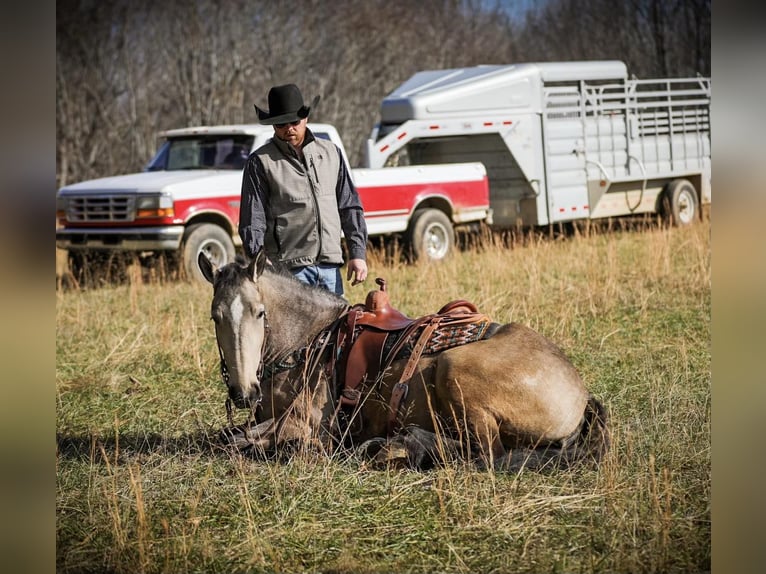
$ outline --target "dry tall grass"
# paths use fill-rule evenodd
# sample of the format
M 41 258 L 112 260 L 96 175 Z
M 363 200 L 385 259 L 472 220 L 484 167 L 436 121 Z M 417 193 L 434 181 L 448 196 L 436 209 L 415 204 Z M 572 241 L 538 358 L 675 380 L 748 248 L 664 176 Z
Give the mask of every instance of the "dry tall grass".
M 557 342 L 573 360 L 591 389 L 612 411 L 614 442 L 612 454 L 600 468 L 550 474 L 481 472 L 461 463 L 427 473 L 393 470 L 373 471 L 356 461 L 298 451 L 289 461 L 257 461 L 229 454 L 214 445 L 214 435 L 226 422 L 213 331 L 208 319 L 210 287 L 175 283 L 145 283 L 137 275 L 121 286 L 57 292 L 57 567 L 58 571 L 169 572 L 212 571 L 422 572 L 697 571 L 710 570 L 710 222 L 683 229 L 585 230 L 559 239 L 530 234 L 516 239 L 512 249 L 488 240 L 440 265 L 404 265 L 377 251 L 370 256 L 371 277 L 385 276 L 393 303 L 410 316 L 432 312 L 450 299 L 468 298 L 496 320 L 524 322 Z M 359 302 L 373 285 L 346 289 L 350 300 Z

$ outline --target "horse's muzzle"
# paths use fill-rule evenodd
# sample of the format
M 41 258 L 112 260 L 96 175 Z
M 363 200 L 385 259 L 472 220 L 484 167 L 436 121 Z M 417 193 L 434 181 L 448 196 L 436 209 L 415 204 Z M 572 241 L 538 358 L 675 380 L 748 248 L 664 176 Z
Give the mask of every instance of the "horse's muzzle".
M 262 398 L 262 394 L 260 385 L 256 383 L 251 386 L 251 389 L 248 396 L 243 395 L 239 389 L 229 387 L 229 397 L 237 409 L 249 409 L 260 405 Z

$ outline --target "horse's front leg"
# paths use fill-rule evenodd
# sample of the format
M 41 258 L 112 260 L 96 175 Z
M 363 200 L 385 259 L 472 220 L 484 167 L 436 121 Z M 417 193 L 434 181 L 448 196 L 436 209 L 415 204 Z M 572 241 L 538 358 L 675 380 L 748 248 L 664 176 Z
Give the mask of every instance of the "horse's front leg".
M 222 442 L 241 451 L 253 449 L 265 452 L 273 451 L 276 447 L 277 443 L 277 436 L 276 432 L 278 425 L 274 417 L 254 425 L 242 425 L 235 427 L 227 427 L 221 431 L 220 436 Z
M 257 424 L 226 428 L 221 433 L 222 440 L 230 446 L 242 451 L 252 449 L 265 453 L 275 451 L 282 445 L 287 444 L 304 443 L 311 439 L 312 430 L 309 424 L 300 417 L 295 416 L 295 412 L 289 412 L 279 419 L 271 418 Z
M 266 452 L 273 452 L 285 445 L 306 445 L 318 441 L 322 447 L 329 447 L 333 437 L 333 419 L 334 411 L 327 383 L 323 376 L 312 379 L 313 384 L 301 384 L 302 390 L 290 400 L 284 392 L 272 394 L 272 403 L 265 411 L 272 416 L 255 424 L 225 429 L 222 434 L 225 443 L 240 450 L 254 449 Z
M 332 386 L 324 371 L 320 372 L 312 377 L 313 384 L 307 385 L 294 403 L 294 410 L 298 427 L 295 431 L 297 433 L 304 432 L 304 440 L 318 442 L 320 448 L 331 451 L 333 447 L 339 439 L 336 403 L 333 397 Z
M 278 426 L 274 429 L 276 446 L 288 444 L 296 446 L 318 445 L 320 449 L 327 449 L 331 447 L 333 439 L 333 431 L 334 406 L 327 382 L 324 376 L 321 374 L 310 379 L 310 384 L 305 384 L 286 411 L 279 419 Z

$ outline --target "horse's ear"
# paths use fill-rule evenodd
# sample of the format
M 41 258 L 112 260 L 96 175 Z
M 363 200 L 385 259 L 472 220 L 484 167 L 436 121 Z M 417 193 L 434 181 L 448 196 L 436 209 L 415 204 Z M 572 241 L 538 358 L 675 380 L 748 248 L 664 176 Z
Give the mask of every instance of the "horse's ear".
M 262 274 L 266 265 L 268 259 L 266 255 L 262 249 L 258 251 L 250 262 L 248 266 L 249 272 L 254 282 L 257 278 L 257 277 Z
M 204 252 L 200 252 L 198 255 L 198 264 L 201 271 L 206 280 L 212 284 L 213 284 L 216 271 L 213 267 L 212 263 Z

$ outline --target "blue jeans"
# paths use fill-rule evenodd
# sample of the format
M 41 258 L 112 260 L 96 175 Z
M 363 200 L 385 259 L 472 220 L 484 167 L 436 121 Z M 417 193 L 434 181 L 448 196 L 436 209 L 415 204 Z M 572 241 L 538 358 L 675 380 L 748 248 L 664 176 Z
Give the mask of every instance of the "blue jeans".
M 296 278 L 307 285 L 320 287 L 338 295 L 343 295 L 344 291 L 340 267 L 336 265 L 317 264 L 292 269 L 291 271 Z

